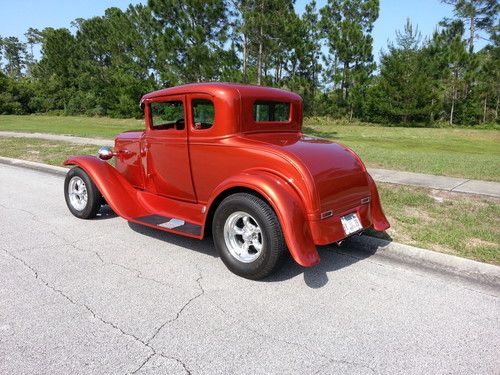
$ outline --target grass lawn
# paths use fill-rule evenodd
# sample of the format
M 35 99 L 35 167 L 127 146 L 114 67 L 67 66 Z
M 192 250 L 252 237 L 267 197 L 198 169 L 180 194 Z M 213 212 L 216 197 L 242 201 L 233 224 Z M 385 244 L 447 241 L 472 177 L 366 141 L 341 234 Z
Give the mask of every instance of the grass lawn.
M 434 174 L 495 181 L 500 181 L 500 130 L 478 130 L 466 128 L 415 128 L 385 127 L 370 125 L 353 125 L 340 121 L 329 121 L 324 118 L 314 118 L 305 120 L 304 129 L 306 133 L 334 140 L 349 146 L 357 152 L 368 166 Z M 125 130 L 144 128 L 143 120 L 54 116 L 0 116 L 0 130 L 5 130 L 75 135 L 89 137 L 113 138 L 117 134 Z
M 364 125 L 347 125 L 341 122 L 307 119 L 303 129 L 307 133 L 339 142 L 350 147 L 358 153 L 363 161 L 369 166 L 408 171 L 494 181 L 500 181 L 500 130 L 478 130 L 466 128 L 419 128 L 387 127 Z
M 380 183 L 377 183 L 383 207 L 391 226 L 387 231 L 382 233 L 371 230 L 368 234 L 406 244 L 500 265 L 500 200 L 434 190 Z
M 36 132 L 45 133 L 60 134 L 96 138 L 114 138 L 117 134 L 126 130 L 139 129 L 144 129 L 144 120 L 130 119 L 117 119 L 98 117 L 60 116 L 29 115 L 25 116 L 4 115 L 0 115 L 0 131 Z
M 386 233 L 370 232 L 371 235 L 383 238 L 391 238 L 395 241 L 496 264 L 500 264 L 500 200 L 491 198 L 481 198 L 468 195 L 379 183 L 379 190 L 385 212 L 392 226 Z M 97 147 L 93 145 L 77 145 L 68 143 L 25 138 L 0 138 L 0 156 L 26 159 L 60 166 L 68 156 L 76 154 L 95 154 Z

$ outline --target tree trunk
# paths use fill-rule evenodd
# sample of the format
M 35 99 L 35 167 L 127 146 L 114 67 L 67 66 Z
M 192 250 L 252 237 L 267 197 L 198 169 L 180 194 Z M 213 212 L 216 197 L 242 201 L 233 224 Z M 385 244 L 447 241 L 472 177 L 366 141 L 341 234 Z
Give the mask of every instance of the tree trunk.
M 452 125 L 453 125 L 454 106 L 455 104 L 455 94 L 453 94 L 452 99 L 452 103 L 451 107 L 450 114 L 449 124 Z
M 498 113 L 499 101 L 499 97 L 497 96 L 495 111 L 495 121 L 497 121 L 498 117 Z
M 486 95 L 484 99 L 483 114 L 483 121 L 481 122 L 485 123 L 486 121 L 487 104 L 487 97 Z
M 316 82 L 316 65 L 315 56 L 313 55 L 312 61 L 313 59 L 312 76 L 313 85 L 312 88 L 312 101 L 311 99 L 312 107 L 312 115 L 315 116 L 316 114 L 315 106 L 315 102 Z
M 432 99 L 431 102 L 431 107 L 430 118 L 430 122 L 431 124 L 434 123 L 434 110 L 433 112 L 434 106 L 434 99 Z
M 247 72 L 247 65 L 248 55 L 247 46 L 248 42 L 247 40 L 247 36 L 244 32 L 243 36 L 244 40 L 243 41 L 243 77 L 244 83 L 248 83 Z
M 457 89 L 455 86 L 455 84 L 458 78 L 458 73 L 456 70 L 453 75 L 454 76 L 454 80 L 452 86 L 452 104 L 450 112 L 450 119 L 449 121 L 450 125 L 453 125 L 453 121 L 455 102 L 457 94 Z
M 344 71 L 343 72 L 342 87 L 343 95 L 343 99 L 346 100 L 348 99 L 348 63 L 346 62 L 344 62 L 343 67 Z
M 258 64 L 257 71 L 258 69 L 257 76 L 257 85 L 261 85 L 262 69 L 262 64 L 263 44 L 262 40 L 263 34 L 263 29 L 261 25 L 260 30 L 260 32 L 258 57 Z
M 469 53 L 473 54 L 474 47 L 475 29 L 475 14 L 473 14 L 470 19 L 470 28 L 469 47 Z

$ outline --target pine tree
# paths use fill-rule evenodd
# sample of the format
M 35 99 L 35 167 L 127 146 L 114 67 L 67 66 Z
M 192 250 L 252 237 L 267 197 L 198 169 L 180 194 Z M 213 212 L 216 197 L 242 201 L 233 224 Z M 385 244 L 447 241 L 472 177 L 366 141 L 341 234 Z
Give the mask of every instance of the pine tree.
M 454 13 L 456 17 L 468 23 L 469 33 L 468 43 L 469 49 L 469 53 L 474 53 L 474 43 L 478 36 L 478 31 L 489 30 L 493 25 L 500 9 L 500 6 L 497 0 L 443 0 L 441 1 L 454 7 Z
M 2 39 L 3 53 L 6 63 L 4 69 L 6 73 L 10 78 L 17 79 L 21 77 L 24 69 L 26 66 L 26 45 L 20 41 L 17 37 L 6 37 Z
M 224 54 L 224 44 L 228 37 L 227 7 L 224 0 L 210 0 L 206 1 L 190 0 L 183 1 L 171 0 L 150 0 L 148 3 L 152 10 L 154 16 L 161 26 L 160 41 L 164 50 L 163 56 L 165 64 L 175 66 L 181 82 L 197 82 L 218 79 L 221 71 L 220 66 L 224 61 L 219 58 Z
M 382 94 L 377 104 L 378 112 L 393 121 L 405 123 L 428 121 L 430 113 L 434 110 L 436 99 L 431 75 L 429 69 L 430 67 L 421 47 L 421 34 L 412 25 L 408 19 L 403 31 L 396 32 L 396 44 L 390 44 L 388 52 L 381 54 L 380 73 L 377 90 Z
M 379 11 L 379 0 L 328 0 L 327 4 L 321 9 L 321 26 L 328 45 L 329 53 L 327 64 L 329 79 L 333 84 L 333 89 L 340 89 L 342 101 L 347 105 L 351 118 L 353 113 L 355 103 L 359 101 L 359 97 L 352 98 L 350 94 L 364 84 L 375 68 L 372 51 L 372 38 L 371 34 L 374 23 L 378 17 Z M 356 94 L 360 94 L 359 89 Z

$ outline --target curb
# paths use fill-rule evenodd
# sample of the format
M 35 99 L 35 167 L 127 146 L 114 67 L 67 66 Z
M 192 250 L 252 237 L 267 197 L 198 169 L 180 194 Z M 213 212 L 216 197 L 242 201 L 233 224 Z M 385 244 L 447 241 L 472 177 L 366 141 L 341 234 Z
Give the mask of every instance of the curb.
M 454 277 L 492 287 L 497 291 L 500 287 L 500 267 L 434 251 L 415 247 L 372 237 L 364 235 L 351 237 L 344 242 L 354 246 L 355 250 L 343 251 L 342 246 L 337 250 L 343 254 L 358 256 L 365 259 L 368 256 L 395 263 L 411 266 L 429 271 L 435 273 L 445 274 Z M 65 176 L 68 170 L 67 168 L 12 158 L 0 157 L 0 163 L 13 166 L 20 167 L 60 176 Z
M 25 168 L 52 174 L 61 176 L 65 176 L 68 170 L 67 168 L 56 166 L 49 165 L 47 164 L 30 161 L 19 159 L 4 157 L 0 157 L 0 163 L 3 164 Z
M 364 235 L 349 238 L 346 242 L 353 246 L 359 251 L 379 259 L 412 267 L 417 267 L 435 273 L 445 274 L 460 279 L 480 284 L 491 287 L 496 290 L 500 290 L 500 267 L 495 265 L 480 262 L 448 254 L 441 253 L 426 249 L 419 248 Z M 345 252 L 341 249 L 342 253 L 348 255 L 353 252 Z

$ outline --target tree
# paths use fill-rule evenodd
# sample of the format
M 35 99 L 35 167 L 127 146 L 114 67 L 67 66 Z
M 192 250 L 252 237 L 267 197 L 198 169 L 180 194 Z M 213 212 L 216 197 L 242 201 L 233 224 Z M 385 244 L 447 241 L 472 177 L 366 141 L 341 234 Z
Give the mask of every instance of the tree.
M 40 62 L 33 69 L 33 75 L 36 80 L 36 90 L 38 94 L 33 99 L 33 104 L 39 111 L 60 110 L 64 110 L 72 96 L 75 75 L 71 68 L 80 60 L 76 54 L 76 48 L 75 39 L 68 29 L 62 28 L 58 29 L 50 28 L 46 28 L 41 33 L 42 41 L 41 54 L 42 56 Z
M 321 26 L 328 45 L 329 53 L 327 60 L 327 72 L 334 88 L 339 88 L 342 100 L 348 107 L 351 118 L 354 110 L 355 98 L 351 98 L 351 92 L 364 84 L 376 66 L 373 61 L 371 32 L 379 13 L 379 0 L 328 0 L 327 4 L 321 9 Z
M 2 39 L 3 50 L 3 54 L 6 61 L 6 64 L 4 69 L 7 75 L 11 78 L 20 78 L 24 69 L 26 65 L 26 45 L 20 41 L 17 37 L 11 37 L 6 37 Z
M 435 110 L 436 102 L 435 93 L 427 59 L 421 47 L 421 36 L 408 19 L 403 30 L 396 33 L 396 44 L 389 44 L 389 51 L 381 55 L 380 70 L 380 76 L 377 82 L 377 87 L 373 91 L 380 96 L 375 102 L 376 112 L 390 121 L 403 122 L 403 123 L 428 121 L 430 113 Z
M 233 33 L 232 37 L 241 55 L 242 77 L 244 82 L 253 82 L 259 85 L 264 84 L 279 86 L 290 68 L 289 64 L 297 44 L 297 37 L 300 20 L 294 10 L 294 1 L 290 0 L 233 0 L 232 4 L 233 8 Z
M 78 70 L 77 87 L 79 91 L 87 93 L 85 97 L 72 100 L 71 111 L 90 111 L 97 105 L 98 110 L 97 114 L 108 114 L 112 116 L 138 116 L 140 112 L 136 104 L 143 94 L 156 88 L 155 80 L 151 73 L 153 66 L 151 62 L 152 53 L 148 49 L 152 44 L 147 33 L 140 28 L 144 25 L 141 18 L 144 9 L 142 5 L 130 7 L 125 12 L 117 8 L 108 8 L 103 16 L 79 21 L 76 39 L 80 61 L 75 68 Z
M 284 80 L 284 86 L 296 92 L 300 93 L 304 100 L 304 112 L 307 114 L 316 114 L 316 96 L 318 92 L 320 75 L 322 71 L 322 67 L 320 63 L 321 49 L 321 31 L 319 25 L 319 15 L 316 6 L 316 2 L 314 0 L 307 4 L 301 18 L 296 19 L 297 24 L 290 23 L 290 37 L 288 49 L 289 51 L 289 62 L 285 68 L 287 72 L 287 76 Z
M 148 3 L 152 10 L 154 16 L 161 28 L 159 38 L 163 50 L 160 55 L 164 66 L 173 66 L 179 77 L 179 83 L 198 82 L 218 79 L 221 74 L 222 66 L 224 62 L 224 44 L 227 39 L 227 8 L 224 0 L 210 0 L 206 1 L 190 0 L 183 1 L 171 0 L 150 0 Z
M 478 36 L 477 31 L 485 30 L 489 30 L 493 25 L 500 9 L 500 6 L 497 0 L 443 0 L 441 1 L 454 7 L 454 13 L 456 17 L 468 23 L 469 31 L 468 46 L 469 44 L 469 53 L 474 53 L 474 42 Z
M 27 41 L 27 45 L 29 46 L 29 50 L 26 55 L 26 61 L 27 75 L 32 77 L 32 73 L 33 68 L 36 64 L 34 56 L 34 46 L 41 44 L 43 40 L 43 36 L 41 32 L 37 29 L 30 27 L 24 35 Z
M 463 38 L 464 30 L 464 26 L 461 20 L 451 22 L 447 21 L 442 22 L 443 29 L 439 32 L 435 32 L 428 48 L 433 51 L 433 61 L 435 61 L 439 70 L 439 75 L 433 79 L 441 81 L 442 85 L 444 100 L 444 106 L 449 108 L 449 115 L 448 119 L 450 126 L 454 123 L 456 107 L 457 102 L 462 102 L 467 95 L 467 70 L 469 69 L 471 59 L 466 50 L 466 43 Z
M 485 48 L 478 53 L 479 63 L 479 72 L 477 81 L 478 93 L 482 102 L 483 113 L 482 116 L 482 122 L 494 121 L 498 121 L 498 111 L 500 96 L 500 39 L 497 32 L 492 34 L 492 44 L 487 45 Z

